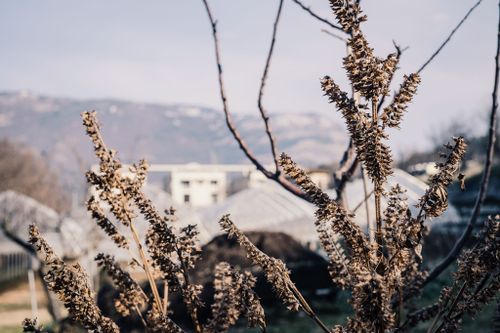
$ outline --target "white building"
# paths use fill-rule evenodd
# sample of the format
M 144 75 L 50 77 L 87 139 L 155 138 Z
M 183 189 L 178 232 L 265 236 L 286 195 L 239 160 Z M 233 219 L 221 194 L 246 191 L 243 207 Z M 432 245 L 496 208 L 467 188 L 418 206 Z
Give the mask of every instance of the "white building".
M 191 163 L 187 164 L 151 164 L 148 170 L 149 174 L 162 174 L 169 177 L 165 188 L 170 194 L 175 205 L 183 205 L 194 208 L 205 207 L 221 203 L 230 195 L 249 188 L 257 188 L 267 184 L 269 181 L 254 165 L 246 164 L 206 164 Z M 331 176 L 327 171 L 321 170 L 311 170 L 310 175 L 314 182 L 318 184 L 322 189 L 326 189 L 331 180 Z M 122 171 L 124 175 L 132 176 L 129 165 L 123 165 Z M 98 171 L 99 167 L 94 165 L 93 170 Z M 271 170 L 273 166 L 265 166 Z
M 310 178 L 317 186 L 323 190 L 328 190 L 329 186 L 332 181 L 332 172 L 329 171 L 324 169 L 310 169 L 306 171 L 308 172 L 307 173 Z
M 190 163 L 188 164 L 151 164 L 148 170 L 148 174 L 162 174 L 168 177 L 166 189 L 171 195 L 174 204 L 179 205 L 183 205 L 194 208 L 199 207 L 204 207 L 223 202 L 226 198 L 228 194 L 228 174 L 240 174 L 245 181 L 245 188 L 253 186 L 257 186 L 267 179 L 257 170 L 254 165 L 246 164 L 206 164 Z M 123 174 L 132 176 L 129 165 L 123 165 L 122 170 Z M 96 164 L 91 170 L 98 172 L 99 168 Z
M 208 170 L 204 170 L 198 165 L 186 165 L 186 169 L 171 172 L 170 185 L 170 190 L 174 203 L 182 203 L 188 206 L 197 207 L 215 204 L 222 202 L 226 197 L 226 173 L 222 171 Z

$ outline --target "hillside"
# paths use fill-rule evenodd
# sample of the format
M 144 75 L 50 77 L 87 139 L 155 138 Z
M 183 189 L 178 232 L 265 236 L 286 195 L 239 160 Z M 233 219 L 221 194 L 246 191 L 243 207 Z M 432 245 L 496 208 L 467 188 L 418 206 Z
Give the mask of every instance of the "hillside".
M 43 96 L 22 92 L 0 93 L 0 137 L 22 142 L 37 149 L 65 174 L 79 172 L 93 162 L 90 143 L 84 135 L 79 115 L 83 111 L 92 109 L 98 111 L 108 145 L 118 150 L 121 158 L 125 162 L 132 162 L 145 157 L 150 163 L 247 163 L 246 159 L 235 143 L 226 127 L 222 112 L 209 108 L 190 105 L 165 105 L 130 102 L 110 99 L 90 100 L 81 100 Z M 309 113 L 305 114 L 281 114 L 271 117 L 272 125 L 278 141 L 280 151 L 286 151 L 306 166 L 315 166 L 319 164 L 329 164 L 338 159 L 344 149 L 346 140 L 343 128 L 332 115 Z M 235 120 L 242 134 L 257 156 L 267 163 L 271 162 L 268 143 L 261 119 L 256 115 L 235 115 Z

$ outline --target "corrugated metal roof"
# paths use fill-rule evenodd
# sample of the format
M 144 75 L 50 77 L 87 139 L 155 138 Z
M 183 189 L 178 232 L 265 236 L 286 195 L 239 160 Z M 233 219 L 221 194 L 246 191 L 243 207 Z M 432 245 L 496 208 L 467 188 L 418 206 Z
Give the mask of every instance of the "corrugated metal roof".
M 232 219 L 241 230 L 248 231 L 255 231 L 259 230 L 272 231 L 281 231 L 289 234 L 299 240 L 304 241 L 309 241 L 316 238 L 313 224 L 315 207 L 290 193 L 274 182 L 267 182 L 258 187 L 246 189 L 235 194 L 227 198 L 223 203 L 203 209 L 200 209 L 199 212 L 206 227 L 214 236 L 221 233 L 218 223 L 219 219 L 225 214 L 230 214 Z
M 317 237 L 314 226 L 315 216 L 314 218 L 315 207 L 290 193 L 274 182 L 270 181 L 259 187 L 246 189 L 229 197 L 221 204 L 198 210 L 208 231 L 214 235 L 221 234 L 218 221 L 223 214 L 231 214 L 231 218 L 242 231 L 250 231 L 262 230 L 271 231 L 282 231 L 303 242 L 317 242 Z M 395 169 L 393 175 L 388 179 L 387 190 L 398 183 L 405 189 L 412 214 L 416 215 L 419 211 L 414 206 L 425 192 L 427 185 L 418 179 L 399 169 Z M 347 184 L 346 189 L 346 198 L 348 206 L 352 209 L 364 199 L 363 183 L 361 178 Z M 435 224 L 441 222 L 459 222 L 458 213 L 452 205 L 440 218 L 433 219 L 429 224 Z M 354 219 L 357 224 L 361 226 L 363 230 L 367 231 L 366 211 L 363 205 L 356 213 Z M 370 210 L 369 214 L 371 219 L 375 217 L 373 198 L 369 202 Z M 335 192 L 331 190 L 327 193 L 335 199 Z M 385 198 L 382 202 L 382 208 L 387 207 Z M 368 193 L 372 186 L 368 183 Z
M 83 228 L 75 220 L 61 216 L 52 209 L 27 196 L 13 191 L 10 190 L 0 193 L 0 219 L 6 226 L 10 232 L 16 235 L 23 240 L 28 240 L 28 228 L 30 224 L 35 224 L 57 253 L 62 256 L 74 257 L 82 254 L 85 250 L 85 234 Z M 0 230 L 0 253 L 18 251 L 21 249 L 16 244 L 8 240 Z

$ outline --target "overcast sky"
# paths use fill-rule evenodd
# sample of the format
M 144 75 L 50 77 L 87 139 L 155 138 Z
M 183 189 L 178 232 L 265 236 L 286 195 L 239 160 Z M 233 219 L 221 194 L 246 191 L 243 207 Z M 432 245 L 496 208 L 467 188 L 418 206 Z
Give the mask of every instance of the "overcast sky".
M 36 93 L 81 98 L 114 98 L 150 102 L 198 104 L 220 109 L 214 54 L 209 24 L 201 0 L 100 1 L 96 0 L 78 1 L 66 0 L 52 1 L 0 1 L 0 90 L 30 90 Z M 425 144 L 419 137 L 427 137 L 451 119 L 463 119 L 481 131 L 486 120 L 486 111 L 489 106 L 493 75 L 498 6 L 497 1 L 484 0 L 441 54 L 422 74 L 422 85 L 399 134 L 394 134 L 396 151 L 403 152 L 415 148 L 423 148 Z M 289 112 L 334 112 L 320 91 L 319 79 L 326 74 L 331 75 L 347 89 L 344 71 L 341 67 L 341 59 L 345 54 L 344 44 L 320 31 L 327 26 L 313 19 L 289 0 L 285 2 L 273 63 L 264 100 L 270 113 Z M 384 56 L 393 50 L 392 39 L 409 48 L 404 54 L 395 87 L 399 84 L 401 75 L 416 70 L 439 45 L 476 0 L 363 0 L 362 4 L 369 20 L 364 29 L 377 54 Z M 272 24 L 278 4 L 278 0 L 211 0 L 212 10 L 219 23 L 220 41 L 230 106 L 234 112 L 255 112 L 259 81 L 271 35 Z M 302 0 L 320 15 L 334 20 L 326 0 Z

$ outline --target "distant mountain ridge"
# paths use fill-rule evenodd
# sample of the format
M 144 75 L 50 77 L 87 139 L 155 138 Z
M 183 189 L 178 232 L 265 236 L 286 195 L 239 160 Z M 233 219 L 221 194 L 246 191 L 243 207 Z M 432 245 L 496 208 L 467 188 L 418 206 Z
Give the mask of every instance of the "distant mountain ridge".
M 81 125 L 80 112 L 87 110 L 97 110 L 103 129 L 103 133 L 109 145 L 117 150 L 123 162 L 132 162 L 144 157 L 151 163 L 249 163 L 237 146 L 225 125 L 223 113 L 214 109 L 192 105 L 174 104 L 167 105 L 131 102 L 111 99 L 95 99 L 82 100 L 44 96 L 23 92 L 0 92 L 0 137 L 23 142 L 37 149 L 47 156 L 51 161 L 65 170 L 74 170 L 80 165 L 86 165 L 94 162 L 91 145 L 85 135 Z M 305 166 L 316 166 L 320 164 L 330 164 L 341 156 L 346 143 L 346 137 L 342 125 L 330 115 L 309 113 L 305 114 L 278 114 L 272 116 L 271 121 L 280 151 L 285 151 Z M 240 115 L 234 114 L 234 118 L 239 130 L 255 154 L 266 163 L 271 163 L 268 141 L 261 118 L 257 115 Z

